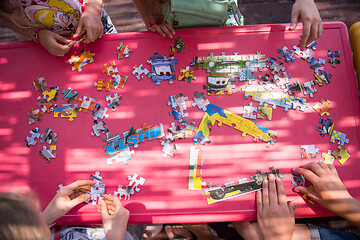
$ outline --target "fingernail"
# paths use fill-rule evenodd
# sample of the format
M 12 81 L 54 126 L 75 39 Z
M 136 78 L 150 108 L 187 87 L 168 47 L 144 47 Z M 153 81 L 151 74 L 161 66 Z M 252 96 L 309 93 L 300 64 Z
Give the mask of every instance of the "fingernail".
M 273 180 L 274 178 L 275 180 L 275 176 L 272 174 L 270 174 L 269 177 L 269 179 Z
M 161 35 L 164 37 L 166 37 L 166 35 L 164 34 Z
M 299 190 L 296 188 L 291 189 L 293 190 L 293 192 L 299 193 Z
M 268 182 L 269 181 L 265 179 L 263 182 L 263 184 L 267 184 Z

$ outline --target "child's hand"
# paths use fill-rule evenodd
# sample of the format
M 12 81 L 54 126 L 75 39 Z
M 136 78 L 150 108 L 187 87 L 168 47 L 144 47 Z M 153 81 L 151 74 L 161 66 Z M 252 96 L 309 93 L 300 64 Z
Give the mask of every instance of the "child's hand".
M 110 240 L 115 239 L 124 239 L 128 220 L 129 216 L 129 211 L 123 207 L 118 197 L 113 195 L 101 194 L 104 199 L 100 198 L 99 201 L 99 205 L 96 206 L 98 211 L 100 212 L 102 216 L 103 226 L 106 238 L 106 239 Z
M 297 202 L 295 201 L 291 202 L 288 206 L 284 189 L 283 182 L 280 178 L 275 179 L 275 175 L 271 174 L 269 176 L 269 181 L 264 179 L 263 183 L 263 187 L 262 191 L 258 191 L 256 196 L 257 208 L 257 219 L 260 231 L 262 235 L 264 240 L 271 239 L 292 239 L 293 232 L 295 227 L 295 210 Z
M 175 30 L 173 29 L 171 25 L 165 22 L 166 23 L 161 23 L 160 25 L 154 24 L 148 27 L 148 30 L 152 32 L 157 32 L 163 37 L 167 37 L 171 39 L 173 38 L 175 34 Z
M 102 37 L 103 33 L 103 25 L 101 20 L 100 11 L 93 8 L 88 5 L 85 9 L 84 13 L 81 15 L 78 27 L 77 28 L 74 37 L 75 38 L 79 36 L 84 29 L 86 32 L 86 38 L 83 43 L 88 43 L 93 42 L 97 39 Z
M 61 187 L 58 192 L 48 205 L 42 214 L 45 216 L 46 221 L 49 225 L 59 218 L 64 215 L 70 210 L 77 205 L 85 201 L 90 199 L 90 195 L 85 192 L 92 190 L 91 189 L 91 185 L 94 185 L 96 182 L 89 180 L 78 180 L 66 186 Z
M 63 56 L 69 51 L 71 47 L 67 44 L 71 42 L 71 41 L 55 33 L 48 30 L 40 30 L 38 38 L 40 43 L 44 48 L 48 50 L 49 53 L 55 56 Z
M 319 13 L 317 8 L 313 0 L 297 0 L 294 4 L 292 9 L 291 20 L 291 24 L 289 30 L 294 30 L 300 20 L 303 24 L 303 30 L 301 40 L 299 45 L 300 49 L 303 49 L 312 42 L 321 37 L 323 30 L 322 20 Z
M 303 175 L 304 177 L 312 183 L 316 190 L 315 192 L 307 187 L 300 186 L 294 187 L 294 191 L 299 193 L 308 195 L 311 198 L 323 206 L 331 211 L 340 215 L 342 210 L 348 202 L 348 201 L 353 199 L 340 179 L 334 165 L 330 164 L 326 164 L 322 162 L 314 163 L 316 162 L 312 162 L 307 164 L 300 168 L 293 169 L 293 172 Z

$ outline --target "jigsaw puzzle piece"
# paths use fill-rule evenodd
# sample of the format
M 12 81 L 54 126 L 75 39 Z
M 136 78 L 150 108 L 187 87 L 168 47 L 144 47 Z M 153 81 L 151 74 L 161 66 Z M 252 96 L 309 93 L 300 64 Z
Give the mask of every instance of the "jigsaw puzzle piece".
M 135 192 L 135 191 L 138 192 L 140 191 L 140 188 L 139 188 L 141 185 L 142 187 L 145 182 L 145 178 L 141 177 L 140 176 L 138 180 L 138 174 L 136 173 L 134 173 L 133 176 L 128 176 L 129 183 L 128 186 L 130 187 L 129 191 L 132 196 Z
M 56 150 L 56 146 L 54 145 L 52 145 L 48 150 L 46 146 L 43 146 L 43 149 L 38 153 L 47 161 L 45 162 L 50 162 L 52 158 L 53 159 L 56 158 L 56 154 L 55 154 L 52 152 Z
M 119 96 L 116 92 L 112 98 L 111 94 L 107 95 L 106 96 L 106 101 L 110 102 L 107 105 L 108 108 L 112 108 L 113 111 L 115 111 L 117 106 L 121 105 L 120 104 L 119 101 L 122 97 L 122 95 Z
M 317 148 L 315 148 L 315 145 L 301 145 L 300 148 L 304 150 L 301 154 L 301 156 L 303 159 L 307 158 L 311 155 L 312 158 L 316 158 L 316 153 L 318 153 L 321 151 Z
M 71 58 L 67 61 L 70 63 L 72 70 L 73 71 L 78 70 L 78 72 L 82 72 L 82 67 L 86 66 L 88 63 L 92 63 L 94 61 L 92 57 L 96 54 L 89 51 L 85 52 L 86 51 L 82 51 L 81 55 L 77 56 L 75 55 L 71 55 Z
M 128 58 L 129 58 L 130 54 L 133 50 L 127 45 L 126 45 L 122 42 L 120 42 L 118 48 L 117 46 L 116 50 L 121 51 L 117 53 L 117 59 L 122 59 L 123 57 Z
M 330 142 L 334 143 L 335 140 L 338 140 L 338 144 L 342 146 L 345 144 L 343 143 L 349 143 L 349 139 L 346 139 L 346 134 L 338 131 L 337 130 L 333 130 L 332 133 L 331 137 Z
M 129 187 L 127 186 L 126 185 L 124 189 L 123 186 L 124 185 L 118 185 L 118 190 L 116 191 L 114 191 L 113 195 L 118 197 L 121 201 L 122 199 L 122 198 L 127 201 L 131 199 L 130 198 Z
M 105 123 L 105 121 L 97 122 L 95 119 L 94 123 L 93 127 L 92 125 L 93 132 L 91 132 L 91 135 L 94 136 L 99 137 L 101 134 L 101 132 L 106 133 L 109 131 L 108 127 L 104 127 Z
M 133 66 L 134 70 L 133 70 L 132 74 L 135 75 L 138 80 L 140 80 L 145 76 L 143 75 L 148 75 L 149 71 L 145 68 L 143 68 L 143 64 L 138 65 L 140 66 L 135 65 Z
M 333 164 L 335 158 L 332 156 L 332 152 L 329 150 L 328 149 L 327 153 L 322 153 L 322 158 L 324 158 L 324 161 L 322 161 L 326 164 Z
M 339 161 L 340 164 L 344 164 L 350 157 L 350 154 L 348 152 L 351 150 L 348 148 L 343 148 L 343 146 L 338 146 L 339 151 L 335 151 L 335 149 L 332 154 L 335 157 L 333 158 L 337 158 L 340 157 L 341 159 Z

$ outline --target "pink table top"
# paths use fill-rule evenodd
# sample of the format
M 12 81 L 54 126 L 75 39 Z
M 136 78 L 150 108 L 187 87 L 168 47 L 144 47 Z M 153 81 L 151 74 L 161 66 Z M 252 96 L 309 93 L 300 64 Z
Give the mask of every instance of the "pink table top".
M 194 56 L 207 56 L 211 53 L 231 55 L 236 51 L 240 55 L 252 55 L 259 51 L 269 57 L 278 58 L 277 49 L 285 46 L 290 49 L 299 43 L 301 28 L 289 33 L 287 24 L 235 27 L 177 30 L 177 35 L 182 37 L 188 47 L 181 53 L 169 51 L 173 41 L 148 32 L 123 33 L 106 36 L 92 44 L 75 46 L 71 53 L 62 58 L 52 56 L 39 46 L 31 42 L 0 43 L 0 104 L 1 108 L 0 147 L 0 192 L 32 189 L 38 196 L 43 207 L 53 198 L 60 184 L 68 184 L 79 179 L 90 179 L 90 175 L 99 170 L 108 194 L 113 194 L 119 184 L 128 185 L 128 176 L 136 173 L 147 180 L 140 191 L 131 196 L 130 202 L 122 200 L 123 205 L 131 212 L 129 223 L 171 223 L 252 220 L 256 218 L 255 195 L 251 193 L 209 205 L 204 190 L 188 190 L 190 148 L 193 144 L 192 136 L 175 142 L 179 147 L 174 157 L 163 157 L 162 147 L 156 139 L 139 144 L 138 148 L 131 147 L 135 152 L 126 166 L 121 163 L 107 164 L 102 139 L 91 135 L 93 120 L 93 114 L 81 111 L 72 122 L 65 118 L 54 118 L 53 113 L 45 113 L 41 121 L 29 125 L 26 113 L 32 108 L 37 109 L 37 98 L 40 93 L 35 91 L 32 82 L 44 75 L 47 86 L 58 86 L 62 90 L 71 87 L 81 96 L 93 97 L 104 107 L 107 103 L 104 96 L 116 93 L 123 96 L 116 111 L 108 110 L 109 117 L 104 119 L 111 133 L 121 135 L 131 127 L 138 128 L 144 123 L 150 125 L 162 123 L 166 131 L 175 120 L 170 115 L 169 96 L 181 93 L 188 97 L 187 106 L 188 120 L 199 124 L 205 112 L 191 106 L 195 91 L 206 92 L 203 88 L 208 74 L 201 68 L 194 71 L 195 80 L 190 83 L 174 80 L 173 84 L 163 82 L 158 86 L 146 76 L 140 81 L 132 74 L 133 66 L 142 64 L 150 71 L 147 61 L 156 51 L 161 55 L 173 54 L 178 61 L 175 65 L 176 75 L 193 61 Z M 324 33 L 311 55 L 327 60 L 327 50 L 341 50 L 340 64 L 333 68 L 330 63 L 325 63 L 325 70 L 332 74 L 331 83 L 318 88 L 312 99 L 299 93 L 294 96 L 304 97 L 311 106 L 303 112 L 296 110 L 283 111 L 281 107 L 274 108 L 272 121 L 257 119 L 253 121 L 279 133 L 275 146 L 266 149 L 264 141 L 254 142 L 251 136 L 242 137 L 241 132 L 227 126 L 213 125 L 210 137 L 212 142 L 204 146 L 203 155 L 202 180 L 215 186 L 256 175 L 256 170 L 267 171 L 269 166 L 274 166 L 285 174 L 284 183 L 289 200 L 298 199 L 300 203 L 296 210 L 296 218 L 326 216 L 333 215 L 317 204 L 311 204 L 292 192 L 291 169 L 311 161 L 321 161 L 321 153 L 336 150 L 338 146 L 337 141 L 331 144 L 329 135 L 322 137 L 316 129 L 321 115 L 312 108 L 321 98 L 331 100 L 333 107 L 330 111 L 336 130 L 346 133 L 349 141 L 345 146 L 350 148 L 351 158 L 341 165 L 336 158 L 334 163 L 344 183 L 352 195 L 360 200 L 360 183 L 358 171 L 360 167 L 359 134 L 359 100 L 347 30 L 345 25 L 339 22 L 324 23 Z M 26 147 L 24 141 L 30 130 L 37 126 L 43 134 L 48 126 L 58 135 L 56 158 L 47 163 L 38 155 L 44 144 L 39 142 L 34 146 Z M 239 87 L 248 86 L 247 82 L 235 81 L 236 88 L 232 95 L 205 96 L 211 103 L 241 116 L 243 109 L 251 100 L 245 98 Z M 103 64 L 115 61 L 120 74 L 129 76 L 125 86 L 109 92 L 97 91 L 94 82 L 107 78 L 101 71 Z M 92 204 L 82 204 L 57 221 L 60 224 L 92 224 L 101 222 L 101 217 Z M 314 79 L 314 72 L 307 62 L 295 55 L 295 62 L 284 63 L 286 73 L 293 75 L 291 81 L 297 80 L 302 83 Z M 84 66 L 82 72 L 72 71 L 67 61 L 72 53 L 80 53 L 82 49 L 89 50 L 95 53 L 94 62 Z M 302 159 L 300 153 L 300 145 L 314 145 L 321 150 L 316 158 Z M 119 42 L 125 43 L 133 50 L 129 58 L 117 59 L 116 55 Z M 65 104 L 60 90 L 56 103 Z M 255 71 L 255 77 L 271 72 L 265 68 L 262 73 Z M 252 87 L 260 87 L 253 81 Z

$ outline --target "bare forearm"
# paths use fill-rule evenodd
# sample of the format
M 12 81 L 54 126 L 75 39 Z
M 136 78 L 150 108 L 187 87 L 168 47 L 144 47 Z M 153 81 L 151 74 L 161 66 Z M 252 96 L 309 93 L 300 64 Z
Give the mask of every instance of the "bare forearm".
M 353 224 L 360 228 L 360 202 L 357 200 L 353 198 L 350 199 L 343 203 L 339 203 L 339 207 L 336 209 L 339 209 L 336 213 L 340 216 L 346 219 L 352 223 Z
M 147 1 L 141 0 L 133 0 L 133 2 L 139 13 L 143 20 L 145 24 L 149 24 L 147 23 L 151 22 L 151 15 L 148 10 L 145 3 Z
M 2 24 L 6 27 L 19 34 L 25 37 L 34 41 L 35 41 L 34 32 L 35 28 L 29 27 L 23 27 L 19 26 L 16 24 L 6 16 L 0 15 L 0 20 Z
M 103 1 L 101 0 L 89 0 L 87 1 L 86 10 L 84 11 L 90 10 L 95 11 L 99 13 L 100 13 L 103 6 Z

